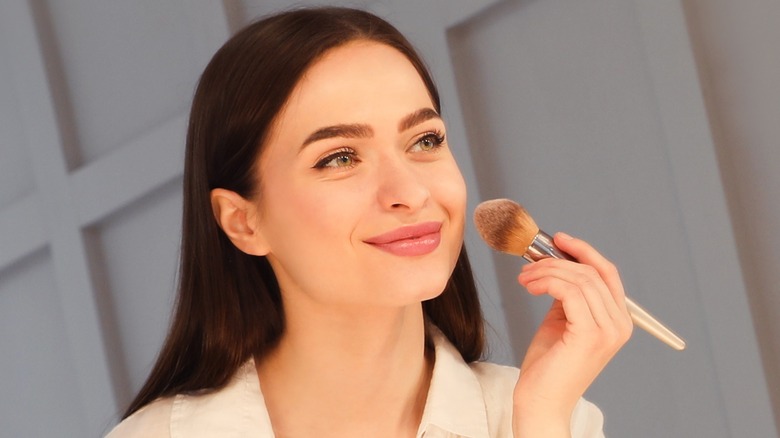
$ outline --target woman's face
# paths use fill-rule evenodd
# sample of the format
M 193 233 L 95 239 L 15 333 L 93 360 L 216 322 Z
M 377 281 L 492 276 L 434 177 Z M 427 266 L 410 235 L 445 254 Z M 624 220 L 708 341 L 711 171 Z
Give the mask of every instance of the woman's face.
M 406 57 L 391 47 L 374 42 L 356 41 L 329 51 L 308 69 L 276 120 L 259 161 L 260 190 L 257 220 L 268 258 L 276 274 L 286 301 L 304 299 L 325 304 L 387 306 L 402 306 L 435 297 L 444 289 L 462 247 L 466 194 L 464 182 L 445 139 L 445 126 L 435 109 L 422 79 Z

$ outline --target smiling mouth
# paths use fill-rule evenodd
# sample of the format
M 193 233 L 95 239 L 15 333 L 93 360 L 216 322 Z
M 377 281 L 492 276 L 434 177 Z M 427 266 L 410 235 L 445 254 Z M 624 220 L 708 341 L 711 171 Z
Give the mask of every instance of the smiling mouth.
M 377 248 L 395 255 L 402 256 L 415 256 L 424 255 L 434 251 L 439 245 L 441 241 L 441 222 L 427 222 L 414 225 L 401 227 L 386 233 L 365 240 L 365 242 Z

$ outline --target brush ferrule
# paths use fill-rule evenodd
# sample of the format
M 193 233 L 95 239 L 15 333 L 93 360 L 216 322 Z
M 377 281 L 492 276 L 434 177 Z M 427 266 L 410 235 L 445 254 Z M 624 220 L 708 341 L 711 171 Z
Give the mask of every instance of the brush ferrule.
M 553 238 L 540 229 L 523 256 L 527 260 L 533 262 L 546 258 L 554 258 L 575 261 L 572 257 L 558 249 L 553 242 Z

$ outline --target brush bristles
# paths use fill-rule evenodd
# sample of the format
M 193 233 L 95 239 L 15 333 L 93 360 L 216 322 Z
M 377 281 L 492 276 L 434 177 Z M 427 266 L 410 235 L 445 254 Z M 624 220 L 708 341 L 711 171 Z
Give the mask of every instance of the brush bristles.
M 483 202 L 477 206 L 474 215 L 474 221 L 477 229 L 483 239 L 495 250 L 519 256 L 523 256 L 539 232 L 539 228 L 531 217 L 521 205 L 509 199 L 496 199 Z

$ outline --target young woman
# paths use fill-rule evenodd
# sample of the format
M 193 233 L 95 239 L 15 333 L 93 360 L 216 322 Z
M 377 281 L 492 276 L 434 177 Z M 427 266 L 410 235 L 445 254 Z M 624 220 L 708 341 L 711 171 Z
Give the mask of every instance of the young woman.
M 598 408 L 580 399 L 585 389 L 632 333 L 618 272 L 586 242 L 557 234 L 556 243 L 582 263 L 549 260 L 525 266 L 518 280 L 533 294 L 550 294 L 556 301 L 525 356 L 521 371 L 480 361 L 484 346 L 482 315 L 463 243 L 466 187 L 447 143 L 437 89 L 415 50 L 391 25 L 367 12 L 337 8 L 291 10 L 265 19 L 240 31 L 218 51 L 203 74 L 193 102 L 187 141 L 179 296 L 171 329 L 154 370 L 111 437 L 244 436 L 313 437 L 515 437 L 601 436 L 602 418 Z

